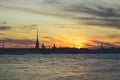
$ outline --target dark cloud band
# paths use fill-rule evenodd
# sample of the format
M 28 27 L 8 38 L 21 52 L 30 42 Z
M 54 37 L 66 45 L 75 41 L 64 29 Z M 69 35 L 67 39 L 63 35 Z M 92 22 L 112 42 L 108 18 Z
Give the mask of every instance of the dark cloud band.
M 11 26 L 0 26 L 0 31 L 5 30 L 10 30 L 11 28 Z
M 0 43 L 4 44 L 2 43 L 11 43 L 15 44 L 28 45 L 34 44 L 36 42 L 34 40 L 26 39 L 21 39 L 23 40 L 9 38 L 3 38 L 5 39 L 1 39 L 0 42 Z

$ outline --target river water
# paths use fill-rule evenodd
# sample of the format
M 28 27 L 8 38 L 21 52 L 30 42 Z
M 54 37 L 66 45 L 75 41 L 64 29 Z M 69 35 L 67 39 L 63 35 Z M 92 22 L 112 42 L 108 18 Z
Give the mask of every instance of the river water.
M 0 80 L 120 80 L 120 54 L 33 54 L 31 55 L 0 55 Z

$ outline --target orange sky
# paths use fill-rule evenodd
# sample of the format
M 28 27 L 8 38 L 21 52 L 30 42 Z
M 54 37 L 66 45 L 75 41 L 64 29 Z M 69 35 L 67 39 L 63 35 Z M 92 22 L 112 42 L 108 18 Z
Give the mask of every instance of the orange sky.
M 1 0 L 0 3 L 0 46 L 5 45 L 5 47 L 31 47 L 35 47 L 36 33 L 36 28 L 40 29 L 39 30 L 39 40 L 41 44 L 44 43 L 47 47 L 51 46 L 50 47 L 54 44 L 58 47 L 78 47 L 76 48 L 96 47 L 100 45 L 101 41 L 105 44 L 106 47 L 120 46 L 120 22 L 119 24 L 120 18 L 120 12 L 119 8 L 120 2 L 119 0 L 111 0 L 107 1 L 101 0 L 94 0 L 90 1 L 86 0 L 74 0 L 76 1 L 68 0 L 30 0 L 29 2 L 26 0 Z M 105 6 L 101 6 L 101 4 L 103 5 Z

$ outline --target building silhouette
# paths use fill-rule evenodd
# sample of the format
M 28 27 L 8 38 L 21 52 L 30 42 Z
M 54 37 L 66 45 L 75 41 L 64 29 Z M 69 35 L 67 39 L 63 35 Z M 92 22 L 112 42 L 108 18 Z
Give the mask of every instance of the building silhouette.
M 36 44 L 35 49 L 39 49 L 39 43 L 38 32 L 38 27 L 37 29 L 37 33 L 36 40 Z
M 42 47 L 42 49 L 45 49 L 45 46 L 43 42 Z
M 4 44 L 3 46 L 2 44 L 2 48 L 5 48 Z
M 52 48 L 52 49 L 56 49 L 56 45 L 54 44 Z

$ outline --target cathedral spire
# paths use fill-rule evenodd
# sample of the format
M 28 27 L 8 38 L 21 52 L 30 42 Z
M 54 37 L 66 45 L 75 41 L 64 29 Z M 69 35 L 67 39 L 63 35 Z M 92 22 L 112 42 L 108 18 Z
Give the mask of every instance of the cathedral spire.
M 39 42 L 38 35 L 38 27 L 37 29 L 37 37 L 36 42 Z
M 39 44 L 38 33 L 38 29 L 37 27 L 37 31 L 36 42 L 36 47 L 34 48 L 39 49 Z

